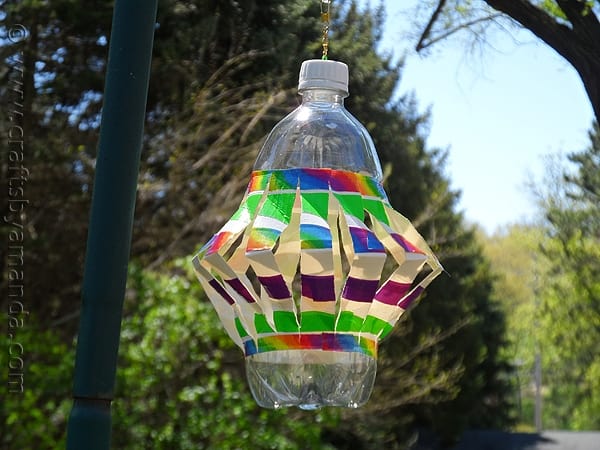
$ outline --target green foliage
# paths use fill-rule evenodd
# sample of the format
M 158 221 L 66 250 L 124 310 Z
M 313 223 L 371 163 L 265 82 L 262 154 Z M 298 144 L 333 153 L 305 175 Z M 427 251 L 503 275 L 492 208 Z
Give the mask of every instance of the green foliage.
M 505 358 L 515 365 L 514 382 L 517 387 L 516 395 L 519 403 L 518 419 L 520 426 L 530 430 L 535 428 L 533 406 L 535 401 L 534 380 L 534 367 L 536 354 L 539 350 L 538 344 L 541 338 L 539 331 L 540 316 L 538 306 L 541 300 L 540 288 L 544 285 L 549 264 L 540 252 L 543 239 L 543 229 L 538 226 L 514 225 L 489 237 L 480 236 L 486 255 L 489 259 L 495 276 L 493 287 L 494 300 L 501 306 L 507 322 L 507 337 L 509 344 L 505 350 Z
M 544 286 L 542 309 L 542 324 L 544 336 L 544 345 L 542 349 L 549 387 L 547 394 L 545 419 L 550 427 L 579 429 L 600 429 L 600 406 L 597 375 L 600 359 L 596 351 L 600 338 L 600 139 L 597 127 L 590 135 L 591 145 L 586 151 L 570 155 L 569 160 L 575 167 L 574 172 L 554 175 L 560 190 L 556 192 L 547 192 L 542 204 L 546 217 L 546 231 L 549 239 L 543 250 L 551 264 L 548 279 Z
M 520 398 L 522 400 L 520 422 L 521 426 L 532 428 L 534 396 L 533 386 L 534 360 L 536 353 L 541 353 L 542 361 L 543 427 L 553 429 L 589 430 L 599 428 L 600 407 L 598 385 L 599 358 L 596 349 L 600 340 L 600 200 L 600 141 L 597 129 L 590 133 L 590 147 L 582 152 L 571 154 L 565 162 L 548 164 L 548 176 L 538 193 L 544 220 L 539 226 L 512 226 L 504 233 L 484 239 L 486 253 L 492 262 L 496 275 L 494 295 L 503 307 L 507 318 L 509 343 L 507 358 L 517 363 Z
M 514 421 L 514 397 L 510 380 L 513 368 L 505 355 L 506 344 L 504 315 L 498 303 L 492 296 L 492 277 L 489 264 L 483 257 L 481 250 L 474 241 L 473 233 L 457 233 L 459 251 L 449 259 L 445 266 L 451 277 L 459 276 L 460 282 L 450 278 L 431 286 L 424 301 L 414 311 L 420 329 L 429 330 L 433 327 L 456 330 L 448 339 L 444 340 L 441 355 L 446 367 L 460 363 L 462 373 L 457 386 L 459 392 L 456 397 L 440 404 L 433 405 L 425 409 L 425 417 L 432 421 L 434 429 L 438 430 L 443 440 L 449 443 L 455 441 L 459 435 L 456 431 L 468 428 L 508 428 Z M 435 324 L 430 320 L 435 317 Z
M 410 96 L 395 99 L 393 95 L 398 82 L 401 66 L 376 54 L 381 17 L 361 14 L 352 3 L 344 13 L 344 20 L 338 25 L 341 59 L 357 70 L 352 71 L 348 108 L 366 125 L 373 138 L 386 173 L 384 184 L 394 207 L 413 221 L 441 259 L 450 277 L 442 275 L 429 287 L 423 300 L 398 327 L 394 334 L 381 345 L 378 376 L 372 401 L 363 409 L 345 415 L 350 423 L 362 425 L 344 428 L 362 435 L 369 448 L 405 448 L 413 435 L 415 423 L 426 423 L 449 441 L 456 439 L 464 427 L 505 427 L 512 423 L 512 409 L 509 374 L 511 370 L 502 353 L 504 346 L 504 318 L 496 303 L 491 301 L 491 274 L 472 233 L 464 228 L 461 217 L 454 212 L 459 194 L 450 190 L 449 183 L 440 170 L 445 165 L 446 153 L 427 149 L 422 131 L 428 119 L 418 113 Z
M 15 122 L 6 121 L 7 126 L 17 124 L 22 127 L 24 138 L 21 163 L 27 170 L 19 174 L 7 167 L 17 165 L 6 157 L 0 162 L 2 180 L 21 175 L 25 179 L 22 184 L 13 183 L 14 187 L 22 187 L 27 206 L 21 219 L 26 225 L 27 254 L 26 259 L 27 273 L 36 275 L 28 277 L 24 301 L 38 317 L 40 327 L 46 328 L 56 321 L 61 321 L 60 333 L 70 340 L 77 326 L 76 320 L 64 321 L 63 317 L 73 317 L 73 306 L 79 302 L 78 281 L 81 277 L 85 241 L 97 134 L 96 130 L 100 106 L 107 47 L 100 38 L 108 35 L 112 13 L 112 1 L 95 1 L 85 4 L 71 0 L 21 2 L 13 0 L 3 1 L 3 13 L 0 33 L 5 36 L 8 27 L 21 24 L 28 30 L 27 39 L 13 43 L 4 39 L 0 46 L 0 57 L 4 64 L 0 72 L 0 98 Z M 15 215 L 7 202 L 1 202 L 0 216 L 10 218 Z M 15 142 L 9 150 L 19 149 Z M 6 289 L 3 278 L 0 289 Z M 4 253 L 0 264 L 5 262 Z
M 238 448 L 271 449 L 332 448 L 321 442 L 321 431 L 325 425 L 336 426 L 335 413 L 324 411 L 312 414 L 289 411 L 273 411 L 261 409 L 256 405 L 247 387 L 243 370 L 243 355 L 226 335 L 211 305 L 192 276 L 188 261 L 176 261 L 170 267 L 177 275 L 159 275 L 135 267 L 131 270 L 126 309 L 128 314 L 123 323 L 117 396 L 114 406 L 113 445 L 117 448 L 192 449 L 233 449 Z
M 564 11 L 561 8 L 556 0 L 542 0 L 539 4 L 540 7 L 549 13 L 549 14 L 558 19 L 564 21 L 568 23 L 568 18 Z M 579 3 L 583 4 L 582 13 L 583 16 L 590 14 L 594 14 L 594 8 L 600 6 L 597 0 L 586 0 Z
M 133 253 L 147 262 L 158 264 L 163 260 L 184 255 L 205 239 L 228 218 L 245 187 L 253 164 L 263 139 L 278 119 L 296 105 L 294 86 L 301 61 L 311 56 L 310 44 L 318 42 L 318 16 L 310 11 L 311 1 L 295 1 L 284 7 L 277 1 L 247 1 L 240 2 L 199 2 L 195 5 L 182 6 L 182 2 L 168 1 L 160 5 L 150 90 L 150 119 L 146 130 L 148 145 L 142 156 L 140 195 L 137 203 L 136 226 L 140 232 L 133 245 Z M 165 251 L 162 242 L 165 235 L 170 236 L 170 244 Z
M 539 6 L 553 16 L 559 19 L 563 20 L 567 20 L 567 17 L 558 5 L 554 0 L 543 0 Z
M 366 408 L 355 411 L 328 411 L 312 414 L 294 411 L 274 412 L 257 409 L 245 385 L 241 354 L 224 335 L 208 301 L 179 258 L 187 256 L 229 218 L 240 199 L 262 140 L 276 122 L 298 104 L 294 89 L 301 60 L 319 56 L 318 5 L 308 0 L 286 2 L 247 0 L 192 1 L 162 0 L 159 6 L 132 250 L 139 265 L 131 270 L 123 325 L 113 437 L 116 448 L 327 448 L 326 441 L 338 448 L 406 448 L 417 425 L 436 429 L 451 441 L 465 426 L 507 426 L 511 410 L 506 378 L 511 369 L 502 356 L 504 325 L 502 313 L 491 298 L 492 275 L 473 234 L 456 211 L 457 196 L 444 174 L 446 152 L 426 148 L 427 117 L 418 112 L 414 96 L 394 96 L 403 64 L 377 52 L 384 16 L 383 9 L 361 11 L 354 2 L 339 3 L 332 27 L 330 57 L 349 63 L 351 78 L 348 108 L 370 129 L 385 169 L 385 186 L 395 208 L 411 219 L 434 248 L 451 276 L 441 276 L 431 287 L 421 303 L 382 346 L 376 393 Z M 39 2 L 6 1 L 6 23 L 27 23 L 30 39 L 18 45 L 1 44 L 2 59 L 11 64 L 23 49 L 28 120 L 27 165 L 31 173 L 27 188 L 33 214 L 28 215 L 28 273 L 37 274 L 28 287 L 28 304 L 38 317 L 31 345 L 43 364 L 51 364 L 61 391 L 53 404 L 44 389 L 30 391 L 31 399 L 17 413 L 37 417 L 39 433 L 21 434 L 22 448 L 55 448 L 61 444 L 72 365 L 71 343 L 76 327 L 73 305 L 79 304 L 79 288 L 93 171 L 112 1 L 76 2 L 69 0 Z M 42 427 L 52 407 L 61 413 L 54 429 Z M 9 105 L 11 90 L 2 84 L 0 93 Z M 32 375 L 31 385 L 51 386 Z
M 20 344 L 22 351 L 14 348 L 13 356 L 19 355 L 25 365 L 20 368 L 16 358 L 10 357 L 6 350 L 0 352 L 0 364 L 8 377 L 7 381 L 15 380 L 14 376 L 22 375 L 22 392 L 18 389 L 11 389 L 10 385 L 3 386 L 0 443 L 1 448 L 57 449 L 65 446 L 64 433 L 71 404 L 71 375 L 74 359 L 74 346 L 63 343 L 54 329 L 41 329 L 37 318 L 27 315 L 21 328 L 11 329 L 12 339 L 3 340 L 5 350 L 12 344 Z

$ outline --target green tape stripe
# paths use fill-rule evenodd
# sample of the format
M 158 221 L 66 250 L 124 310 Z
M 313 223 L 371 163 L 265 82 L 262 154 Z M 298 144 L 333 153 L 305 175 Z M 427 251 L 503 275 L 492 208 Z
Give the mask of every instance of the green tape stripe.
M 246 330 L 238 317 L 236 317 L 234 323 L 235 321 L 235 326 L 237 330 L 237 331 L 241 338 L 248 336 L 248 334 Z
M 365 207 L 364 205 L 362 196 L 355 194 L 341 194 L 335 193 L 334 195 L 339 202 L 341 206 L 344 213 L 351 215 L 358 218 L 359 220 L 364 221 L 364 211 Z
M 357 316 L 351 311 L 342 311 L 339 316 L 335 329 L 336 332 L 360 332 L 362 329 L 364 321 L 364 318 Z
M 274 321 L 277 332 L 299 332 L 299 327 L 297 322 L 295 313 L 292 311 L 274 311 L 273 316 Z
M 381 339 L 390 332 L 392 331 L 393 327 L 387 321 L 368 315 L 365 319 L 362 327 L 360 332 L 369 333 L 375 335 L 379 335 L 380 340 Z
M 381 200 L 375 199 L 363 198 L 364 208 L 377 219 L 381 222 L 385 223 L 386 225 L 390 225 L 390 223 L 386 213 L 384 204 Z
M 274 332 L 273 328 L 268 324 L 266 317 L 264 314 L 256 314 L 254 318 L 254 323 L 258 334 L 265 334 L 272 333 Z
M 248 211 L 249 214 L 253 217 L 255 214 L 257 210 L 259 204 L 262 198 L 262 192 L 259 196 L 259 194 L 253 195 L 249 195 L 246 199 L 243 205 Z
M 239 220 L 242 216 L 243 214 L 246 210 L 246 206 L 245 202 L 240 205 L 240 206 L 235 212 L 232 216 L 230 220 Z
M 302 212 L 307 213 L 313 214 L 319 216 L 325 220 L 327 220 L 328 216 L 329 192 L 317 193 L 301 193 L 302 197 Z
M 268 193 L 266 198 L 261 208 L 259 215 L 276 219 L 285 223 L 289 223 L 292 213 L 295 197 L 295 193 L 275 194 Z
M 300 316 L 301 332 L 314 332 L 321 331 L 326 332 L 334 330 L 335 322 L 335 317 L 333 314 L 316 311 L 304 311 Z

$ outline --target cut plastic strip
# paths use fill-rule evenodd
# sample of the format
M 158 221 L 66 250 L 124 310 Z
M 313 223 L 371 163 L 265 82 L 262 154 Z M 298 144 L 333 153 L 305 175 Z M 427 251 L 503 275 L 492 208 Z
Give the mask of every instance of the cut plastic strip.
M 373 178 L 350 172 L 328 169 L 289 169 L 254 172 L 243 200 L 233 217 L 194 257 L 196 273 L 225 327 L 236 343 L 246 350 L 253 346 L 259 351 L 281 348 L 275 337 L 279 333 L 308 337 L 297 338 L 301 346 L 312 340 L 320 342 L 320 349 L 357 348 L 355 344 L 341 344 L 345 339 L 375 342 L 389 333 L 402 313 L 414 303 L 426 287 L 443 269 L 424 240 L 405 217 L 392 209 L 380 183 Z M 386 256 L 391 255 L 397 267 L 387 280 L 380 280 Z M 431 272 L 415 286 L 413 281 L 425 263 L 431 268 Z M 248 275 L 249 266 L 256 276 L 260 292 L 256 292 Z M 293 296 L 294 286 L 299 290 L 299 311 Z M 230 251 L 234 242 L 240 242 L 239 247 Z

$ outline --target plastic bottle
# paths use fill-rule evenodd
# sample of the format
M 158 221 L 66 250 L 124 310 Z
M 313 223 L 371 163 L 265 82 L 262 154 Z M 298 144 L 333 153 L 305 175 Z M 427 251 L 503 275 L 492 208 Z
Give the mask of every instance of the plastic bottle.
M 328 60 L 309 60 L 303 62 L 300 72 L 298 90 L 302 98 L 302 104 L 274 126 L 258 156 L 254 169 L 261 170 L 299 168 L 328 168 L 352 171 L 373 177 L 381 181 L 382 173 L 380 163 L 372 139 L 363 125 L 344 108 L 344 100 L 348 95 L 348 67 L 345 63 Z
M 364 126 L 344 108 L 344 100 L 348 95 L 348 67 L 344 63 L 328 60 L 310 60 L 303 63 L 300 71 L 298 91 L 302 97 L 301 105 L 275 125 L 265 142 L 254 166 L 254 170 L 265 170 L 303 168 L 328 168 L 359 173 L 381 180 L 382 174 L 380 163 L 372 140 Z M 276 350 L 251 355 L 246 358 L 247 377 L 253 396 L 260 406 L 271 408 L 297 406 L 302 409 L 310 410 L 325 406 L 339 406 L 355 408 L 365 403 L 369 398 L 376 375 L 376 359 L 359 352 L 311 350 Z

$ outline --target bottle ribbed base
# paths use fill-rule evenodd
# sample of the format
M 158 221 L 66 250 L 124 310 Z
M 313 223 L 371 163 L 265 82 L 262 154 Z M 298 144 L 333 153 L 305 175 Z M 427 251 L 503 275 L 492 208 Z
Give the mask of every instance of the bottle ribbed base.
M 313 410 L 325 406 L 356 408 L 366 403 L 370 397 L 376 374 L 376 359 L 359 352 L 351 352 L 312 350 L 281 350 L 254 354 L 246 358 L 246 369 L 249 386 L 256 401 L 260 406 L 267 408 L 279 408 L 293 406 L 306 410 Z

